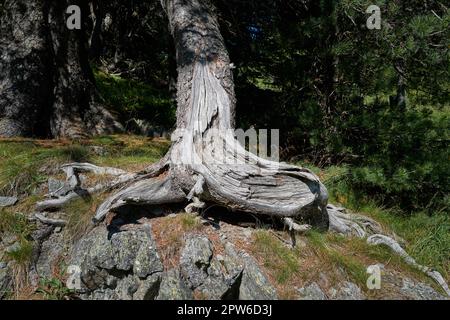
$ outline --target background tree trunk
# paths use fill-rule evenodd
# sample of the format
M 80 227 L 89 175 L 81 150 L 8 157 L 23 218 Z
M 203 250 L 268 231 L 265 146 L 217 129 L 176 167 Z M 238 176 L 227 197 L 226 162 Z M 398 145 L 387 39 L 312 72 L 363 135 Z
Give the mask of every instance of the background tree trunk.
M 1 22 L 1 45 L 6 48 L 0 59 L 0 136 L 28 136 L 33 135 L 59 137 L 78 137 L 95 134 L 108 133 L 122 129 L 108 111 L 98 103 L 93 76 L 89 64 L 86 45 L 85 28 L 78 30 L 69 30 L 66 26 L 66 8 L 73 3 L 81 7 L 83 21 L 89 12 L 86 0 L 72 1 L 65 0 L 55 1 L 31 0 L 7 0 Z
M 53 78 L 49 70 L 52 70 L 52 52 L 48 47 L 49 38 L 46 20 L 49 7 L 46 1 L 15 0 L 5 0 L 4 11 L 0 18 L 0 136 L 17 136 L 43 135 L 48 133 L 49 123 L 42 120 L 48 117 L 52 93 Z

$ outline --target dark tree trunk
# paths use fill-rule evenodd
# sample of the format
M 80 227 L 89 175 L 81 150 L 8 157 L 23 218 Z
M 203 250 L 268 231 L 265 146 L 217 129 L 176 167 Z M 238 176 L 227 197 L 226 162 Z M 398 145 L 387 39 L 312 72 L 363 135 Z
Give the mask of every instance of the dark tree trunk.
M 89 64 L 86 45 L 85 28 L 78 30 L 69 30 L 66 26 L 66 8 L 73 3 L 82 7 L 82 18 L 88 14 L 87 1 L 5 0 L 5 12 L 1 20 L 1 43 L 3 48 L 0 63 L 0 136 L 27 136 L 34 135 L 58 137 L 79 137 L 88 135 L 112 132 L 120 129 L 120 126 L 106 109 L 97 102 L 94 80 Z
M 52 53 L 48 47 L 49 37 L 46 19 L 49 9 L 46 2 L 25 0 L 20 1 L 6 0 L 4 7 L 4 11 L 0 18 L 0 136 L 24 136 L 47 133 L 49 129 L 49 123 L 44 121 L 49 113 L 50 102 L 52 98 L 52 91 L 53 77 L 49 71 L 52 67 Z

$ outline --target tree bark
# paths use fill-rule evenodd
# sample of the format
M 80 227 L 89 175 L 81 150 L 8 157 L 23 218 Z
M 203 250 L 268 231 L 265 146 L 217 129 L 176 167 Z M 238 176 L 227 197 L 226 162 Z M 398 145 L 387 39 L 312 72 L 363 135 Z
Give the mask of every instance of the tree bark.
M 161 0 L 168 17 L 171 31 L 175 42 L 178 69 L 177 102 L 177 129 L 172 138 L 172 148 L 159 166 L 166 168 L 160 176 L 142 180 L 120 191 L 108 199 L 98 209 L 94 221 L 102 220 L 107 214 L 129 204 L 155 205 L 168 202 L 193 201 L 188 209 L 205 207 L 205 203 L 219 205 L 235 210 L 284 218 L 301 218 L 324 228 L 328 228 L 327 199 L 327 191 L 316 176 L 309 170 L 285 164 L 268 161 L 249 153 L 237 143 L 234 134 L 235 100 L 233 77 L 230 66 L 230 60 L 219 27 L 214 9 L 208 0 Z
M 0 136 L 22 136 L 81 137 L 94 134 L 108 133 L 122 129 L 114 118 L 97 100 L 94 79 L 89 64 L 86 45 L 85 28 L 78 30 L 69 30 L 66 26 L 66 8 L 72 4 L 79 5 L 82 9 L 82 18 L 88 13 L 87 1 L 83 0 L 74 1 L 62 0 L 57 1 L 33 0 L 5 0 L 5 11 L 0 21 L 2 53 L 0 61 Z
M 26 136 L 48 132 L 49 124 L 42 121 L 49 113 L 49 106 L 47 102 L 52 99 L 52 90 L 53 78 L 48 71 L 51 67 L 52 61 L 52 55 L 48 47 L 48 36 L 45 18 L 49 9 L 47 4 L 43 1 L 17 1 L 7 0 L 4 5 L 4 11 L 0 18 L 0 136 Z

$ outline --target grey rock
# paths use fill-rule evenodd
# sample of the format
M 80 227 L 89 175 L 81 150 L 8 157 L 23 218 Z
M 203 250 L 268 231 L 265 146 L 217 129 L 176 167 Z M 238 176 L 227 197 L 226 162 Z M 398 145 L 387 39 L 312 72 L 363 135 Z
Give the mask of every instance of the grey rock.
M 242 263 L 244 267 L 239 292 L 239 299 L 244 300 L 276 300 L 278 297 L 275 289 L 269 282 L 258 266 L 257 262 L 252 257 L 246 253 L 237 253 L 233 245 L 228 242 L 225 246 L 226 253 L 237 262 Z
M 4 299 L 12 290 L 12 279 L 9 270 L 10 269 L 6 267 L 0 269 L 0 300 Z
M 103 289 L 101 289 L 96 291 L 91 294 L 84 294 L 80 295 L 81 298 L 87 300 L 99 300 L 103 301 L 114 300 L 119 300 L 119 297 L 115 291 L 111 289 L 107 288 Z
M 151 235 L 150 230 L 144 234 L 146 235 L 141 238 L 141 245 L 138 251 L 135 259 L 134 264 L 133 270 L 134 274 L 141 278 L 144 278 L 150 275 L 154 274 L 158 272 L 162 272 L 164 268 L 163 267 L 161 260 L 156 249 L 156 244 L 154 240 Z
M 92 263 L 94 265 L 99 268 L 110 270 L 114 268 L 116 264 L 114 258 L 114 252 L 111 241 L 108 238 L 108 233 L 106 229 L 98 232 L 97 236 L 93 238 L 92 244 L 88 252 L 88 257 Z
M 243 266 L 238 264 L 234 260 L 227 256 L 224 257 L 217 254 L 212 260 L 210 266 L 207 271 L 208 275 L 207 279 L 205 281 L 198 289 L 204 299 L 211 300 L 216 300 L 221 299 L 226 300 L 239 298 L 239 287 L 243 270 Z
M 13 206 L 18 202 L 18 198 L 16 197 L 6 197 L 0 196 L 0 207 L 8 207 Z
M 36 263 L 36 270 L 40 277 L 48 278 L 52 278 L 52 270 L 58 258 L 62 255 L 64 247 L 64 242 L 63 235 L 60 233 L 56 234 L 52 234 L 48 239 L 48 240 L 43 242 L 41 246 L 40 251 L 39 257 Z
M 172 269 L 167 272 L 163 274 L 162 280 L 160 288 L 159 293 L 156 299 L 159 300 L 193 300 L 193 293 L 184 282 L 180 274 L 179 270 L 175 269 Z
M 53 195 L 56 196 L 63 196 L 67 194 L 67 193 L 71 191 L 71 188 L 69 184 L 64 181 L 52 178 L 49 178 L 47 182 L 48 189 L 48 193 Z
M 5 249 L 5 252 L 9 253 L 13 253 L 19 251 L 21 248 L 21 246 L 19 242 L 15 242 L 15 243 L 9 246 Z
M 5 269 L 6 268 L 8 264 L 5 262 L 1 261 L 0 264 L 0 269 Z
M 120 301 L 121 300 L 133 300 L 133 296 L 136 291 L 138 290 L 139 286 L 139 280 L 133 275 L 129 275 L 124 278 L 119 280 L 117 284 L 117 286 L 114 291 L 115 291 Z
M 192 289 L 196 288 L 203 284 L 208 277 L 207 270 L 210 264 L 213 254 L 212 244 L 208 238 L 203 236 L 189 236 L 186 240 L 186 244 L 181 252 L 180 263 L 180 270 L 183 277 L 189 284 Z
M 317 283 L 313 282 L 308 286 L 298 289 L 299 295 L 299 299 L 302 300 L 327 300 L 327 298 L 325 294 L 322 290 L 318 285 Z
M 102 299 L 111 298 L 124 300 L 139 299 L 152 299 L 157 295 L 161 279 L 160 275 L 164 268 L 156 249 L 156 245 L 151 234 L 150 226 L 143 226 L 137 229 L 124 231 L 113 234 L 108 240 L 108 231 L 103 227 L 99 227 L 93 230 L 73 247 L 70 263 L 81 267 L 81 277 L 83 287 L 79 291 L 84 299 Z
M 339 284 L 337 289 L 333 288 L 331 289 L 329 293 L 330 299 L 335 300 L 365 300 L 366 298 L 364 294 L 363 294 L 358 286 L 352 282 L 344 281 Z
M 122 232 L 116 233 L 112 236 L 111 241 L 112 246 L 114 253 L 114 258 L 115 266 L 118 270 L 129 271 L 133 269 L 134 262 L 136 258 L 137 254 L 142 242 L 140 236 L 142 236 L 142 232 L 132 231 Z
M 141 281 L 138 289 L 135 293 L 133 297 L 134 300 L 154 300 L 158 295 L 161 283 L 161 275 L 159 274 L 153 274 L 146 279 Z
M 265 276 L 260 270 L 256 261 L 252 257 L 247 254 L 243 254 L 244 264 L 245 264 L 241 282 L 239 297 L 242 300 L 274 300 L 278 299 L 277 294 L 275 289 L 269 282 Z
M 402 285 L 401 289 L 402 294 L 407 295 L 410 299 L 419 300 L 446 300 L 446 298 L 435 290 L 430 286 L 426 284 L 422 283 L 417 283 L 412 280 L 408 278 L 402 278 Z

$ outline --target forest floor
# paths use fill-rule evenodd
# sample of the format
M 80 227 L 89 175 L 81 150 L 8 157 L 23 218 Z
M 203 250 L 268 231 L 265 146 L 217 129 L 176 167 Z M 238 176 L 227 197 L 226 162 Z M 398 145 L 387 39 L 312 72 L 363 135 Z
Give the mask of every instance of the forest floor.
M 233 240 L 234 244 L 251 253 L 262 267 L 277 290 L 280 298 L 295 298 L 298 288 L 313 282 L 319 283 L 321 287 L 332 287 L 338 281 L 345 279 L 366 289 L 367 266 L 382 263 L 390 275 L 397 274 L 428 284 L 440 292 L 436 284 L 418 271 L 408 266 L 388 249 L 382 246 L 370 246 L 363 240 L 313 230 L 297 239 L 297 246 L 293 249 L 286 245 L 289 240 L 288 232 L 274 231 L 264 223 L 245 229 L 237 223 L 222 223 L 222 230 L 220 235 L 198 217 L 181 212 L 176 216 L 170 215 L 157 218 L 152 223 L 158 244 L 165 249 L 161 253 L 164 264 L 169 266 L 176 257 L 182 245 L 180 241 L 184 233 L 206 233 L 212 239 L 222 236 Z M 7 139 L 0 140 L 0 196 L 19 196 L 19 202 L 14 206 L 0 210 L 0 234 L 12 234 L 19 240 L 21 249 L 13 254 L 0 253 L 0 260 L 13 260 L 17 264 L 16 277 L 21 278 L 32 255 L 32 245 L 29 239 L 31 228 L 26 217 L 33 213 L 35 203 L 47 193 L 47 182 L 49 178 L 64 179 L 64 175 L 59 169 L 60 165 L 69 162 L 90 162 L 100 166 L 109 166 L 131 171 L 138 171 L 161 158 L 170 146 L 170 142 L 166 140 L 126 135 L 112 135 L 77 141 L 59 140 Z M 369 199 L 356 198 L 345 184 L 345 167 L 332 167 L 321 169 L 303 164 L 317 173 L 330 191 L 330 202 L 341 205 L 354 212 L 369 216 L 379 222 L 388 234 L 394 234 L 404 239 L 403 245 L 407 252 L 421 264 L 435 268 L 450 282 L 450 218 L 445 214 L 437 214 L 431 217 L 421 213 L 407 214 L 396 209 L 381 208 Z M 73 242 L 83 236 L 89 228 L 96 207 L 106 195 L 101 194 L 88 200 L 76 200 L 64 208 L 68 223 L 62 234 Z M 56 298 L 58 289 L 64 291 L 61 280 L 65 276 L 56 270 L 54 279 L 47 279 L 46 290 L 42 290 L 44 298 Z M 399 298 L 393 287 L 385 286 L 382 291 L 363 289 L 364 295 L 369 298 Z M 214 215 L 214 209 L 210 209 L 207 215 Z

